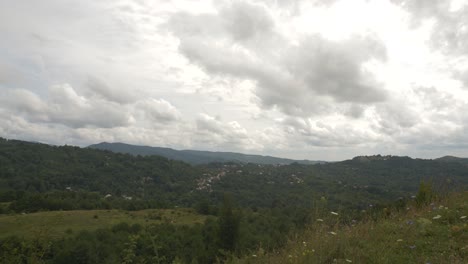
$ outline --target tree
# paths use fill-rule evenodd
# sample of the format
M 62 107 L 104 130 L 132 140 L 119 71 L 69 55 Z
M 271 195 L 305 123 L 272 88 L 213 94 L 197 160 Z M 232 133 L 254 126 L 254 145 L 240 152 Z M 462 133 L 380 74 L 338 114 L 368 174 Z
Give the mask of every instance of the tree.
M 230 195 L 224 194 L 223 204 L 221 210 L 221 214 L 218 221 L 219 225 L 219 236 L 220 248 L 229 251 L 234 251 L 239 235 L 239 226 L 240 220 L 238 216 L 233 211 L 232 199 Z

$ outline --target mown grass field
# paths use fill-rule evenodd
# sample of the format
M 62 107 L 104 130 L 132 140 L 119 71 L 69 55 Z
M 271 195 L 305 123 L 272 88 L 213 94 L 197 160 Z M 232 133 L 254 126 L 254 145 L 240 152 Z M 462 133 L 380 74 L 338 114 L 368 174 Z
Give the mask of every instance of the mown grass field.
M 377 220 L 370 219 L 353 223 L 340 223 L 340 214 L 329 212 L 315 222 L 303 233 L 291 238 L 286 248 L 278 252 L 266 253 L 261 248 L 247 257 L 232 260 L 232 263 L 342 263 L 373 263 L 378 264 L 393 263 L 437 263 L 464 264 L 468 263 L 468 192 L 452 194 L 448 197 L 435 200 L 426 206 L 418 207 L 412 204 L 400 211 L 387 211 Z
M 119 223 L 125 222 L 129 224 L 139 224 L 143 226 L 150 224 L 167 223 L 185 225 L 192 225 L 198 223 L 202 224 L 205 220 L 205 216 L 197 214 L 194 210 L 181 208 L 182 209 L 153 209 L 137 211 L 109 210 L 88 210 L 66 211 L 59 211 L 41 212 L 26 214 L 4 215 L 0 215 L 0 238 L 14 235 L 26 238 L 44 237 L 45 236 L 53 238 L 65 236 L 68 234 L 83 230 L 94 230 L 100 228 L 111 227 Z

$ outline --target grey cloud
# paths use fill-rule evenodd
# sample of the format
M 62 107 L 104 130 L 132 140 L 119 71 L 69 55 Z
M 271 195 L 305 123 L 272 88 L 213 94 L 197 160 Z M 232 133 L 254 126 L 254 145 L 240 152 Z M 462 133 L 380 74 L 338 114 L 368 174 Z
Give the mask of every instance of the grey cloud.
M 376 111 L 378 118 L 376 121 L 378 122 L 376 129 L 381 132 L 388 135 L 395 135 L 403 133 L 408 133 L 408 130 L 420 122 L 421 122 L 421 117 L 408 105 L 409 103 L 404 100 L 400 100 L 399 102 L 391 102 L 383 104 L 376 106 Z
M 431 38 L 433 46 L 440 49 L 446 53 L 456 55 L 468 55 L 468 48 L 466 44 L 468 41 L 468 7 L 466 7 L 454 12 L 447 11 L 442 15 L 438 16 L 436 24 L 433 30 L 432 36 Z
M 8 111 L 14 115 L 20 115 L 33 122 L 60 124 L 70 127 L 75 128 L 90 126 L 97 127 L 111 127 L 126 126 L 130 124 L 132 117 L 117 104 L 104 101 L 93 101 L 77 94 L 75 90 L 67 83 L 62 85 L 54 85 L 49 88 L 48 96 L 45 100 L 28 90 L 20 89 L 10 90 L 7 94 L 3 94 L 1 98 L 3 111 Z
M 91 92 L 96 94 L 103 98 L 103 99 L 111 101 L 122 104 L 135 102 L 137 97 L 125 90 L 114 87 L 111 88 L 107 83 L 96 77 L 90 76 L 86 82 L 86 86 L 91 90 Z
M 255 5 L 240 1 L 236 1 L 221 10 L 219 15 L 228 30 L 235 40 L 241 41 L 249 39 L 272 30 L 274 26 L 273 20 L 264 7 L 259 5 Z
M 198 37 L 203 36 L 209 38 L 222 36 L 223 32 L 222 24 L 220 18 L 213 14 L 191 14 L 186 12 L 182 12 L 173 14 L 168 21 L 164 26 L 181 37 L 189 37 L 193 36 Z
M 362 64 L 367 61 L 373 58 L 377 58 L 384 61 L 386 56 L 384 46 L 373 39 L 368 38 L 354 37 L 342 42 L 335 42 L 329 41 L 318 36 L 311 36 L 302 42 L 302 44 L 291 52 L 293 55 L 287 59 L 287 70 L 297 79 L 301 80 L 305 84 L 306 88 L 314 91 L 322 95 L 328 95 L 341 102 L 354 102 L 365 103 L 383 101 L 386 96 L 385 92 L 377 87 L 380 85 L 372 78 L 371 74 L 362 69 Z
M 366 109 L 362 106 L 357 104 L 353 104 L 349 106 L 344 112 L 345 115 L 355 118 L 359 118 L 362 117 L 363 114 L 365 110 Z
M 426 19 L 430 19 L 434 21 L 429 44 L 431 48 L 441 52 L 458 65 L 457 61 L 464 60 L 468 58 L 468 33 L 468 6 L 465 2 L 458 10 L 451 10 L 451 1 L 435 1 L 413 0 L 407 0 L 403 1 L 397 1 L 412 14 L 413 26 L 419 26 L 421 22 Z M 465 63 L 464 69 L 460 69 L 454 70 L 452 66 L 447 70 L 452 72 L 452 76 L 462 82 L 465 88 L 468 89 L 468 81 L 466 77 L 468 72 L 468 68 Z
M 28 90 L 22 89 L 7 89 L 0 92 L 0 108 L 3 108 L 5 110 L 9 110 L 15 113 L 22 114 L 26 115 L 35 120 L 43 121 L 47 119 L 46 112 L 48 107 L 46 103 L 34 93 Z
M 416 87 L 412 89 L 418 96 L 419 100 L 421 100 L 427 112 L 428 111 L 446 112 L 451 109 L 458 106 L 458 101 L 453 94 L 445 92 L 435 87 Z
M 280 123 L 288 137 L 295 138 L 296 141 L 301 142 L 305 142 L 311 146 L 320 147 L 348 147 L 366 144 L 371 144 L 376 141 L 376 136 L 371 133 L 373 132 L 362 129 L 358 129 L 349 124 L 329 123 L 325 120 L 316 120 L 309 118 L 288 117 L 280 122 Z
M 299 115 L 306 116 L 324 113 L 334 108 L 331 103 L 345 103 L 370 104 L 387 100 L 387 93 L 379 88 L 380 84 L 363 68 L 363 64 L 373 59 L 386 61 L 386 47 L 373 36 L 353 36 L 343 41 L 330 41 L 318 35 L 308 36 L 300 40 L 299 45 L 293 45 L 276 33 L 266 11 L 262 8 L 249 6 L 245 3 L 225 7 L 217 15 L 191 15 L 179 12 L 166 26 L 180 39 L 179 50 L 192 62 L 202 67 L 206 72 L 220 76 L 252 80 L 257 83 L 255 93 L 263 107 L 276 107 L 288 115 Z M 219 25 L 231 20 L 230 25 L 239 25 L 237 29 L 230 28 L 224 29 L 210 25 L 203 27 L 204 23 L 213 23 L 217 20 Z M 263 19 L 237 24 L 239 13 L 244 16 L 248 9 L 248 18 L 256 15 Z M 255 41 L 256 47 L 241 40 L 253 37 L 258 34 L 264 34 Z M 190 24 L 187 28 L 179 26 L 184 24 Z M 230 16 L 224 14 L 236 14 Z M 237 37 L 231 38 L 232 34 Z
M 451 1 L 436 1 L 414 0 L 394 0 L 393 2 L 399 5 L 410 12 L 412 16 L 412 26 L 416 27 L 420 25 L 422 21 L 429 19 L 433 19 L 435 24 L 432 30 L 431 44 L 434 48 L 439 49 L 448 54 L 452 54 L 456 56 L 461 55 L 468 55 L 468 47 L 466 44 L 468 40 L 468 7 L 465 3 L 459 10 L 451 10 Z
M 60 123 L 74 128 L 90 126 L 101 127 L 108 127 L 128 126 L 131 122 L 131 116 L 117 104 L 103 101 L 92 101 L 82 96 L 78 95 L 72 87 L 66 84 L 62 85 L 56 85 L 49 88 L 49 109 L 48 114 L 51 122 Z
M 137 108 L 143 111 L 146 118 L 151 123 L 157 125 L 161 123 L 165 124 L 181 120 L 181 113 L 170 103 L 163 99 L 148 99 L 137 102 Z
M 196 126 L 194 142 L 205 148 L 207 147 L 216 148 L 223 148 L 240 150 L 251 149 L 259 149 L 263 147 L 261 146 L 248 136 L 247 130 L 241 126 L 238 122 L 234 121 L 228 122 L 224 122 L 219 118 L 204 114 L 200 114 L 196 120 Z
M 391 2 L 409 11 L 414 16 L 413 21 L 413 25 L 418 25 L 422 19 L 443 15 L 450 7 L 450 1 L 438 0 L 433 1 L 421 0 L 391 0 Z
M 18 82 L 18 80 L 23 78 L 18 70 L 13 67 L 12 66 L 2 62 L 0 62 L 0 84 L 9 85 L 13 84 Z
M 460 81 L 464 88 L 468 89 L 468 67 L 466 70 L 462 71 L 456 71 L 453 75 L 454 78 Z

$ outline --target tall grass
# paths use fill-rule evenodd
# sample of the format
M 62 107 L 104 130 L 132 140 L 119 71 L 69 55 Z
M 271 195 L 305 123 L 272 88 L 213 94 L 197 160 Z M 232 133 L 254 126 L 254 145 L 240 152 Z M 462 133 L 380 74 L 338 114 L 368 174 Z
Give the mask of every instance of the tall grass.
M 450 194 L 445 197 L 430 196 L 431 200 L 426 203 L 420 199 L 410 202 L 402 209 L 392 208 L 386 208 L 371 213 L 364 211 L 360 221 L 347 221 L 342 215 L 329 212 L 314 212 L 315 221 L 303 233 L 292 236 L 284 249 L 278 252 L 265 253 L 261 248 L 250 256 L 239 259 L 233 259 L 231 263 L 374 263 L 379 264 L 392 263 L 468 263 L 468 192 Z

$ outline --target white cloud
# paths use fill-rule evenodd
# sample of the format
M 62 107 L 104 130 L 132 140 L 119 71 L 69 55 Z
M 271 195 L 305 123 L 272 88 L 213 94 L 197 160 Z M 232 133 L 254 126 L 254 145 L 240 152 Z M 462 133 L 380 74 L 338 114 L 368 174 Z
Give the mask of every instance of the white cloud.
M 154 123 L 152 122 L 159 123 L 168 123 L 173 122 L 180 121 L 181 117 L 181 113 L 170 103 L 163 99 L 149 99 L 143 100 L 138 102 L 137 107 L 144 112 L 144 114 L 149 122 Z
M 252 152 L 299 158 L 328 159 L 348 158 L 354 155 L 379 152 L 430 157 L 452 151 L 460 155 L 467 155 L 458 146 L 467 146 L 468 102 L 468 69 L 467 28 L 468 6 L 462 1 L 385 0 L 381 1 L 275 1 L 253 0 L 223 1 L 150 1 L 146 0 L 98 1 L 87 0 L 74 2 L 53 0 L 37 1 L 0 1 L 0 136 L 48 142 L 86 145 L 100 141 L 122 141 L 130 143 L 173 147 Z

